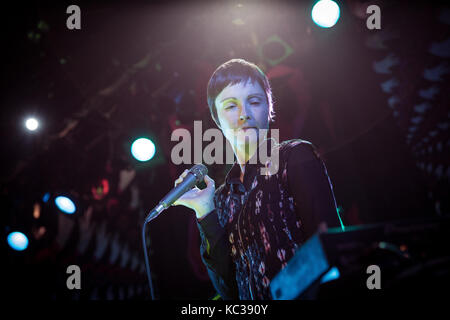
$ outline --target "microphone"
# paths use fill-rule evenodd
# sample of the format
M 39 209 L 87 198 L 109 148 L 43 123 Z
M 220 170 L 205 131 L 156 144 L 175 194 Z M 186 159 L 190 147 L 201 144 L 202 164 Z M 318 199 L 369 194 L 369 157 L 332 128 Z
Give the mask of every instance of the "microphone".
M 185 193 L 193 188 L 195 185 L 203 180 L 208 171 L 206 166 L 202 164 L 196 164 L 189 170 L 186 176 L 181 183 L 171 190 L 147 216 L 145 220 L 145 224 L 157 217 L 161 212 L 169 207 L 179 198 Z

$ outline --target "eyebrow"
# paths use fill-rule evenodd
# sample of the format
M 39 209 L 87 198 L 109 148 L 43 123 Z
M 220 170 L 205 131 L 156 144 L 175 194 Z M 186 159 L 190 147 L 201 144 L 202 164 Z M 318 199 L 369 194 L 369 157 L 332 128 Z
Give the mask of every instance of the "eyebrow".
M 253 93 L 248 96 L 248 98 L 257 97 L 263 98 L 264 96 L 263 94 L 257 93 Z M 233 99 L 237 100 L 237 98 L 233 97 L 228 97 L 223 99 L 219 102 L 222 103 L 227 100 Z

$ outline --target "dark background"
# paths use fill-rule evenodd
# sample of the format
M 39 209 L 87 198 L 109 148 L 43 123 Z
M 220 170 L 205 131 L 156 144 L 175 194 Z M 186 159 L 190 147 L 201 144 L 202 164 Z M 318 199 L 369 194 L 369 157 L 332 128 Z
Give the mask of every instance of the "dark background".
M 171 131 L 182 126 L 193 132 L 193 120 L 203 120 L 203 130 L 214 127 L 206 102 L 206 83 L 217 66 L 232 58 L 243 58 L 258 64 L 267 74 L 272 84 L 275 101 L 276 120 L 271 128 L 280 128 L 280 140 L 302 138 L 317 146 L 326 164 L 344 225 L 357 225 L 418 217 L 436 217 L 449 215 L 449 106 L 450 8 L 442 2 L 370 1 L 338 1 L 342 14 L 334 28 L 322 29 L 313 24 L 310 14 L 314 1 L 263 1 L 125 2 L 112 1 L 49 2 L 33 1 L 5 7 L 2 14 L 3 23 L 1 125 L 1 238 L 2 260 L 6 266 L 3 285 L 12 296 L 48 299 L 148 299 L 140 232 L 144 217 L 171 188 L 174 180 L 190 165 L 172 165 L 170 152 L 175 143 L 170 141 Z M 199 257 L 199 237 L 194 214 L 187 208 L 173 206 L 149 225 L 150 261 L 157 296 L 162 299 L 208 299 L 216 295 Z M 155 141 L 157 154 L 149 163 L 139 163 L 131 157 L 130 148 L 132 141 L 143 135 Z M 77 212 L 70 216 L 59 213 L 53 204 L 54 196 L 68 193 L 77 204 Z M 18 230 L 28 235 L 29 247 L 23 252 L 12 251 L 5 240 L 9 232 Z M 66 267 L 71 264 L 78 264 L 82 271 L 82 289 L 71 291 L 66 288 Z M 381 8 L 381 31 L 366 28 L 366 6 L 375 3 Z M 66 29 L 66 9 L 72 3 L 81 7 L 81 30 Z M 209 174 L 220 185 L 229 167 L 211 164 Z M 30 114 L 39 117 L 40 129 L 32 134 L 24 129 L 23 122 Z M 109 191 L 95 198 L 95 192 L 103 179 L 108 181 Z M 133 177 L 124 188 L 118 188 L 125 172 Z M 32 216 L 35 205 L 40 207 L 39 218 Z M 42 201 L 45 193 L 50 193 L 50 201 Z

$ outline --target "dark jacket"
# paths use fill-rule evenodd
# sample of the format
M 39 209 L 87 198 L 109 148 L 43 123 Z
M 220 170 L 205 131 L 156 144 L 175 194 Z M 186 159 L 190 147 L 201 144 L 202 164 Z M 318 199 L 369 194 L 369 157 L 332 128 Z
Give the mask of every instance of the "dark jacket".
M 340 225 L 335 199 L 325 165 L 316 152 L 312 144 L 306 141 L 298 139 L 283 142 L 277 146 L 279 154 L 279 162 L 278 173 L 271 175 L 261 175 L 259 170 L 268 164 L 246 164 L 243 184 L 240 180 L 240 167 L 236 162 L 227 174 L 225 181 L 214 193 L 215 209 L 198 222 L 202 243 L 200 248 L 203 262 L 215 287 L 223 299 L 271 299 L 270 282 L 279 271 L 284 268 L 297 249 L 316 231 L 320 222 L 326 222 L 328 227 L 335 227 Z

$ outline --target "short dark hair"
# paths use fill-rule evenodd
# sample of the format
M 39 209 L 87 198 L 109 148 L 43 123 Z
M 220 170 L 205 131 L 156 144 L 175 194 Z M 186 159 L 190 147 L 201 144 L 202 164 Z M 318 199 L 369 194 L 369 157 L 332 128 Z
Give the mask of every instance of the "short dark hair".
M 256 81 L 265 92 L 269 106 L 269 119 L 272 121 L 275 115 L 273 108 L 272 92 L 268 78 L 264 73 L 257 65 L 242 59 L 231 59 L 221 65 L 215 70 L 208 83 L 207 92 L 207 100 L 212 118 L 219 128 L 220 126 L 215 104 L 215 100 L 222 90 L 229 85 L 233 85 L 238 83 L 251 81 L 252 82 Z

